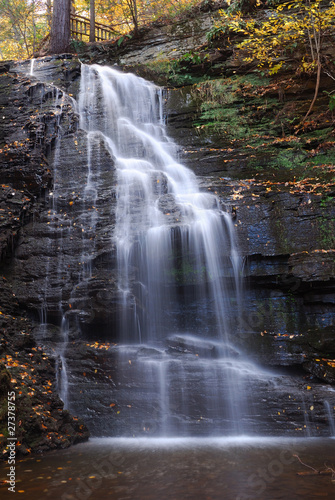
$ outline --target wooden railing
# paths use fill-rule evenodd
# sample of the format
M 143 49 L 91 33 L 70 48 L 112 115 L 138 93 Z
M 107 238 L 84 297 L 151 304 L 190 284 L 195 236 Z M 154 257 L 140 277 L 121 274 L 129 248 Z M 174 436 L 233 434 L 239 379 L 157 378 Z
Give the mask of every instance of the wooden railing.
M 71 35 L 75 38 L 79 40 L 88 41 L 90 33 L 90 19 L 82 16 L 76 15 L 71 15 Z M 96 22 L 95 25 L 95 40 L 100 41 L 106 40 L 110 40 L 115 34 L 110 28 L 109 26 Z

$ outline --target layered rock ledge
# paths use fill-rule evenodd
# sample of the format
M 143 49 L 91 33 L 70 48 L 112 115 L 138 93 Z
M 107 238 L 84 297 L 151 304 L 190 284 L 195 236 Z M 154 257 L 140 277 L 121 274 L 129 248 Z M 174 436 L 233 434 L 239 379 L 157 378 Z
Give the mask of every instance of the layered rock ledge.
M 58 90 L 53 87 L 41 84 L 15 72 L 10 64 L 1 66 L 0 83 L 0 108 L 1 112 L 0 131 L 0 176 L 1 180 L 0 193 L 0 245 L 1 267 L 0 317 L 1 331 L 0 362 L 1 397 L 0 416 L 0 445 L 3 458 L 7 456 L 8 417 L 8 394 L 15 394 L 15 399 L 11 398 L 11 407 L 15 404 L 15 436 L 17 440 L 16 452 L 23 454 L 43 452 L 50 449 L 63 448 L 88 439 L 89 433 L 83 421 L 63 409 L 64 405 L 57 393 L 57 362 L 55 357 L 46 354 L 42 346 L 37 344 L 33 334 L 33 322 L 24 304 L 18 301 L 17 290 L 13 285 L 10 269 L 13 256 L 26 227 L 38 220 L 40 212 L 46 204 L 45 193 L 51 188 L 53 181 L 47 158 L 52 149 L 58 133 L 57 114 L 55 108 L 55 96 Z M 66 103 L 62 110 L 63 119 L 67 116 L 68 109 Z

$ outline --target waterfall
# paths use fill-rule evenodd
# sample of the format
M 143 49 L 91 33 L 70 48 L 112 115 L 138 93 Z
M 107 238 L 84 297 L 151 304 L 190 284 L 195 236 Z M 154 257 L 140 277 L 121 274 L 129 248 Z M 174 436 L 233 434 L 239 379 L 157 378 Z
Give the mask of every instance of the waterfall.
M 314 394 L 292 376 L 273 370 L 262 369 L 249 359 L 242 344 L 244 323 L 240 324 L 243 308 L 241 285 L 242 264 L 238 252 L 233 221 L 222 209 L 219 198 L 210 192 L 205 179 L 199 180 L 192 171 L 179 162 L 177 145 L 168 137 L 164 112 L 166 94 L 161 88 L 141 78 L 107 67 L 82 65 L 80 87 L 76 103 L 65 94 L 56 92 L 54 109 L 59 136 L 51 155 L 54 183 L 41 224 L 36 226 L 37 237 L 42 233 L 44 240 L 41 262 L 45 280 L 40 292 L 41 317 L 40 342 L 49 345 L 50 351 L 57 359 L 57 385 L 59 393 L 69 411 L 84 418 L 93 436 L 220 436 L 249 434 L 260 435 L 318 435 L 320 415 L 315 412 Z M 334 433 L 333 404 L 328 392 L 323 390 L 329 429 L 321 431 Z M 43 73 L 43 62 L 35 61 L 34 74 Z M 252 339 L 262 349 L 270 348 L 264 343 L 260 344 L 256 330 Z
M 240 261 L 236 247 L 233 224 L 229 215 L 221 210 L 218 198 L 213 194 L 200 190 L 198 181 L 193 172 L 178 162 L 176 145 L 166 136 L 163 108 L 164 96 L 161 88 L 131 74 L 126 74 L 111 68 L 95 65 L 83 66 L 79 102 L 80 126 L 89 136 L 100 134 L 114 162 L 117 181 L 116 223 L 113 238 L 117 257 L 119 302 L 120 306 L 117 336 L 121 344 L 118 361 L 120 371 L 128 365 L 130 353 L 141 348 L 142 357 L 137 364 L 135 378 L 142 383 L 141 390 L 147 392 L 149 386 L 156 394 L 158 408 L 154 425 L 143 425 L 164 434 L 186 432 L 188 413 L 194 405 L 194 396 L 190 387 L 200 375 L 203 400 L 198 403 L 202 413 L 210 416 L 199 415 L 199 420 L 210 422 L 224 420 L 230 431 L 240 432 L 239 417 L 244 395 L 234 362 L 238 352 L 231 345 L 231 333 L 237 330 L 240 293 Z M 88 160 L 87 187 L 94 190 L 89 159 Z M 223 393 L 217 384 L 220 378 L 225 380 Z
M 335 437 L 335 424 L 334 413 L 328 400 L 325 400 L 324 403 L 325 408 L 327 417 L 328 418 L 330 433 L 331 436 Z
M 113 69 L 96 66 L 83 66 L 81 91 L 79 100 L 80 126 L 90 133 L 101 132 L 115 162 L 117 174 L 117 198 L 115 240 L 122 310 L 119 327 L 121 339 L 127 342 L 154 342 L 167 332 L 172 332 L 175 327 L 171 313 L 171 309 L 177 301 L 183 301 L 186 308 L 189 304 L 189 298 L 180 295 L 181 285 L 187 285 L 201 305 L 205 301 L 211 304 L 212 317 L 202 318 L 204 328 L 215 317 L 216 324 L 210 335 L 228 341 L 231 293 L 236 298 L 239 279 L 239 260 L 234 239 L 233 225 L 229 216 L 220 210 L 218 199 L 212 194 L 200 191 L 197 180 L 193 172 L 179 163 L 176 157 L 176 147 L 166 135 L 164 126 L 162 90 L 150 83 L 131 74 L 125 74 Z
M 30 64 L 30 70 L 29 75 L 32 76 L 34 75 L 34 68 L 35 60 L 36 59 L 32 58 Z
M 45 281 L 40 291 L 40 298 L 41 307 L 39 312 L 40 320 L 40 326 L 35 335 L 39 342 L 45 343 L 48 335 L 48 294 L 51 287 L 50 282 L 50 278 L 52 274 L 52 265 L 51 261 L 52 247 L 56 247 L 58 256 L 56 267 L 56 273 L 59 277 L 63 273 L 64 257 L 59 250 L 64 248 L 64 241 L 69 235 L 69 229 L 59 204 L 59 199 L 62 197 L 60 188 L 61 184 L 60 160 L 63 130 L 61 124 L 61 120 L 63 109 L 69 99 L 70 98 L 57 87 L 53 88 L 54 99 L 53 114 L 56 120 L 57 133 L 53 161 L 54 191 L 49 192 L 50 209 L 47 214 L 47 235 L 45 249 L 46 258 L 45 267 Z M 60 299 L 59 306 L 59 314 L 61 318 L 60 331 L 60 336 L 51 350 L 56 359 L 56 385 L 58 393 L 64 404 L 64 408 L 67 408 L 68 391 L 67 361 L 65 356 L 68 339 L 68 321 L 66 317 Z M 35 59 L 31 59 L 30 76 L 33 72 Z

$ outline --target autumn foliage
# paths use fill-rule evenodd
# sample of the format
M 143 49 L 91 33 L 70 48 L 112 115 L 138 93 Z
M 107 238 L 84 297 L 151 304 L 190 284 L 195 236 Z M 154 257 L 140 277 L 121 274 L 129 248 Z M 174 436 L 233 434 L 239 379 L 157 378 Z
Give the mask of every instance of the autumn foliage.
M 42 40 L 50 33 L 52 14 L 52 0 L 0 0 L 0 60 L 30 58 L 38 48 Z M 173 18 L 186 9 L 191 8 L 200 3 L 198 0 L 95 0 L 95 20 L 109 27 L 115 33 L 115 37 L 131 32 L 136 32 L 139 28 L 160 18 Z M 89 18 L 90 0 L 76 0 L 72 2 L 71 13 Z
M 260 18 L 244 16 L 241 12 L 233 8 L 226 11 L 221 11 L 221 20 L 214 28 L 213 34 L 217 37 L 223 34 L 235 34 L 243 37 L 242 41 L 234 42 L 237 50 L 237 54 L 243 61 L 255 65 L 263 74 L 273 75 L 294 65 L 297 73 L 316 74 L 315 94 L 305 118 L 310 114 L 318 94 L 322 71 L 335 81 L 335 66 L 326 50 L 332 43 L 335 32 L 335 1 L 325 2 L 321 0 L 295 0 L 280 4 Z

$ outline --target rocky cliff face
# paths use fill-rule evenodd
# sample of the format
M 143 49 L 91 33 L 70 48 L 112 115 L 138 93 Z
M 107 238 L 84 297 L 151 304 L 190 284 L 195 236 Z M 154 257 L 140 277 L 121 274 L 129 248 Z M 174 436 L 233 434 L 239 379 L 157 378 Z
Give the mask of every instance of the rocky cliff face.
M 97 62 L 101 64 L 117 64 L 123 67 L 137 68 L 140 72 L 145 71 L 145 66 L 155 61 L 161 61 L 176 60 L 187 53 L 192 54 L 208 42 L 206 37 L 208 32 L 219 18 L 218 9 L 227 5 L 225 1 L 217 1 L 206 1 L 201 5 L 183 15 L 169 21 L 159 20 L 149 26 L 141 27 L 137 35 L 125 36 L 114 42 L 101 42 L 90 44 L 84 46 L 79 43 L 76 48 L 82 60 L 88 63 Z
M 0 306 L 1 338 L 0 363 L 1 391 L 1 445 L 5 454 L 7 430 L 7 394 L 15 392 L 15 403 L 17 450 L 24 454 L 65 446 L 88 439 L 88 430 L 84 423 L 63 409 L 63 403 L 57 394 L 57 365 L 54 357 L 50 357 L 37 342 L 33 334 L 34 322 L 29 314 L 30 306 L 25 299 L 18 298 L 21 279 L 28 285 L 39 276 L 39 256 L 33 261 L 26 256 L 22 275 L 19 279 L 12 274 L 12 261 L 15 251 L 20 247 L 25 234 L 41 217 L 48 203 L 46 195 L 52 187 L 53 177 L 48 158 L 53 148 L 58 133 L 59 125 L 55 107 L 55 88 L 18 74 L 8 64 L 1 67 L 0 81 L 1 91 L 1 113 L 2 119 L 0 123 L 1 173 L 0 201 L 1 213 L 1 236 L 0 245 L 2 282 Z M 69 99 L 61 111 L 62 120 L 67 122 L 68 134 L 72 126 L 73 111 L 69 112 Z M 35 314 L 37 297 L 40 292 L 36 288 L 31 298 L 35 303 Z M 38 237 L 32 246 L 36 246 Z
M 30 62 L 16 68 L 3 67 L 0 82 L 2 88 L 0 136 L 2 150 L 0 199 L 2 212 L 1 249 L 3 282 L 6 286 L 1 293 L 3 306 L 1 320 L 7 333 L 2 345 L 2 371 L 10 387 L 23 391 L 22 408 L 30 407 L 37 423 L 34 438 L 24 441 L 24 447 L 64 446 L 88 436 L 86 429 L 62 409 L 62 403 L 54 393 L 61 360 L 68 365 L 68 376 L 76 380 L 77 397 L 73 406 L 94 429 L 94 418 L 106 412 L 104 400 L 118 384 L 111 348 L 119 310 L 115 258 L 110 242 L 114 226 L 115 175 L 106 147 L 99 137 L 90 138 L 80 130 L 73 97 L 77 96 L 80 65 L 76 59 L 46 57 L 35 62 L 34 77 L 23 76 L 30 71 Z M 181 159 L 200 176 L 202 189 L 216 192 L 235 224 L 240 250 L 245 259 L 244 277 L 245 293 L 241 333 L 237 341 L 258 363 L 299 371 L 298 385 L 305 385 L 302 368 L 306 371 L 311 396 L 316 405 L 321 434 L 327 434 L 329 425 L 321 403 L 327 389 L 319 390 L 317 380 L 335 383 L 335 340 L 333 320 L 335 303 L 334 232 L 335 216 L 331 189 L 325 190 L 314 182 L 284 179 L 251 171 L 243 153 L 226 139 L 202 134 L 194 125 L 199 111 L 189 89 L 170 90 L 167 101 L 167 120 L 170 134 L 179 142 Z M 31 383 L 28 389 L 21 387 L 26 379 L 18 367 L 38 352 L 41 378 Z M 87 191 L 87 151 L 91 156 L 92 174 L 98 181 L 98 192 Z M 46 410 L 50 401 L 52 419 L 57 414 L 57 426 L 51 429 L 50 421 L 39 421 L 40 405 Z M 152 49 L 150 45 L 128 55 L 128 63 L 138 62 L 138 52 L 145 60 Z M 51 389 L 53 395 L 29 396 L 43 385 Z M 87 395 L 96 382 L 100 387 L 93 406 Z M 285 402 L 277 400 L 274 404 L 273 420 L 277 409 Z M 65 440 L 63 430 L 67 424 L 72 426 Z M 97 156 L 101 167 L 98 172 L 94 167 Z M 37 368 L 31 362 L 26 373 Z M 64 321 L 67 325 L 65 348 L 64 339 Z M 117 408 L 117 403 L 112 403 L 107 410 Z
M 334 250 L 335 209 L 333 201 L 334 191 L 334 181 L 330 171 L 324 178 L 317 176 L 319 167 L 310 170 L 309 175 L 302 175 L 297 164 L 296 176 L 284 167 L 262 168 L 267 156 L 266 143 L 260 148 L 251 148 L 249 157 L 240 141 L 229 141 L 223 132 L 221 140 L 217 133 L 206 133 L 190 125 L 199 123 L 197 117 L 199 112 L 192 87 L 172 91 L 172 108 L 169 121 L 170 133 L 182 145 L 180 153 L 183 161 L 201 177 L 204 189 L 217 193 L 227 211 L 232 214 L 241 253 L 244 257 L 245 301 L 243 316 L 243 333 L 240 341 L 254 359 L 267 365 L 302 367 L 309 373 L 331 383 L 335 382 L 334 363 L 335 340 L 334 321 L 334 298 L 335 272 Z M 279 147 L 273 154 L 276 159 L 282 153 Z M 291 163 L 293 173 L 295 165 Z
M 269 154 L 265 129 L 259 146 L 233 138 L 223 129 L 218 134 L 218 127 L 206 130 L 204 125 L 199 126 L 199 109 L 197 105 L 196 86 L 171 91 L 172 106 L 168 121 L 170 135 L 181 145 L 180 155 L 184 162 L 201 177 L 204 189 L 217 193 L 227 211 L 233 215 L 240 251 L 245 259 L 244 275 L 245 279 L 244 341 L 256 359 L 267 364 L 293 366 L 297 364 L 326 381 L 334 382 L 333 359 L 335 335 L 334 328 L 334 249 L 335 209 L 333 201 L 334 191 L 333 164 L 324 163 L 325 156 L 321 138 L 310 155 L 308 149 L 301 152 L 304 157 L 316 163 L 314 167 L 305 166 L 301 171 L 298 156 L 300 152 L 296 151 L 296 159 L 289 163 L 289 167 L 280 164 L 280 159 L 288 141 L 290 150 L 294 152 L 294 147 L 289 138 L 282 137 L 273 141 L 276 145 Z M 234 81 L 228 81 L 234 90 Z M 263 105 L 258 99 L 258 109 Z M 229 108 L 229 96 L 225 99 Z M 235 105 L 241 107 L 241 99 Z M 237 127 L 242 123 L 235 122 Z

